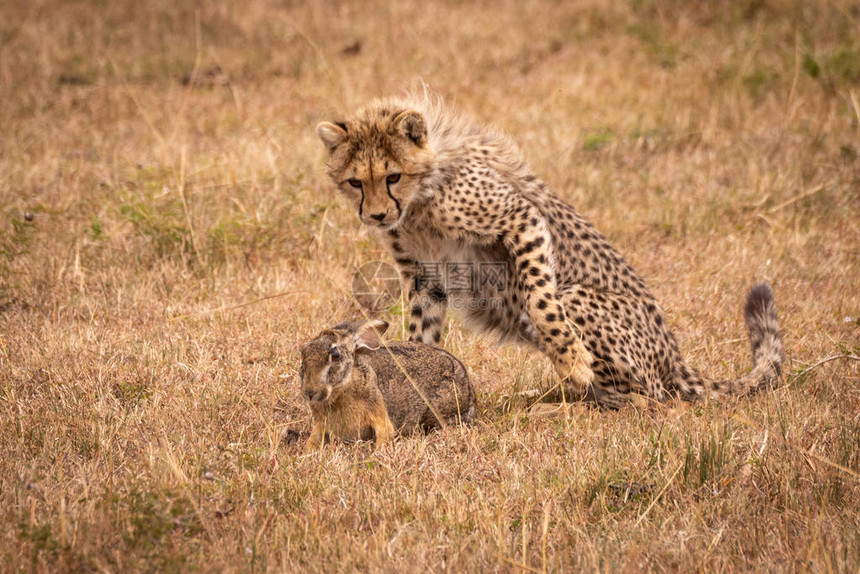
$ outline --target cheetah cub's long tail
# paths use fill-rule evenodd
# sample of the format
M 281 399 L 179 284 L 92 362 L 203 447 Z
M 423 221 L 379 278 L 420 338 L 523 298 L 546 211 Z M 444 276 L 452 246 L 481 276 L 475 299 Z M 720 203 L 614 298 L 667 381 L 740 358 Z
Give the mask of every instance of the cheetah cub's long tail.
M 778 317 L 772 289 L 767 283 L 762 282 L 753 286 L 748 293 L 744 311 L 744 315 L 749 335 L 753 359 L 753 368 L 749 373 L 737 379 L 725 381 L 708 381 L 704 384 L 712 396 L 731 394 L 741 395 L 754 392 L 767 385 L 774 385 L 781 375 L 781 368 L 784 357 L 781 331 L 778 322 Z

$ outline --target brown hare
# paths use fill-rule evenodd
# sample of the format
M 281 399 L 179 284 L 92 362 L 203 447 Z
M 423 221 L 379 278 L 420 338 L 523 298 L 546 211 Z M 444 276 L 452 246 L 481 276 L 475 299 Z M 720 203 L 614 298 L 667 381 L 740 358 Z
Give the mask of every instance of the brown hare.
M 424 430 L 473 421 L 477 413 L 476 395 L 463 364 L 451 354 L 441 349 L 414 342 L 381 342 L 378 336 L 388 328 L 387 322 L 379 320 L 344 322 L 324 331 L 303 347 L 300 373 L 302 394 L 308 402 L 313 416 L 313 429 L 305 450 L 311 451 L 330 439 L 349 441 L 375 439 L 378 446 L 392 439 L 395 434 L 410 434 L 418 429 Z

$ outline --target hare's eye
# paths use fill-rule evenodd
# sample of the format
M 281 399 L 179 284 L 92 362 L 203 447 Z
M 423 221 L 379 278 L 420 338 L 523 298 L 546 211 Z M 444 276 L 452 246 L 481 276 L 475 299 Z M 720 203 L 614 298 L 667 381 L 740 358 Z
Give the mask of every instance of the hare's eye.
M 386 179 L 388 184 L 393 184 L 397 183 L 400 179 L 402 174 L 398 173 L 393 173 L 388 175 Z
M 361 180 L 354 178 L 350 178 L 352 179 L 347 180 L 350 186 L 354 188 L 358 189 L 362 188 L 362 184 Z
M 330 350 L 330 354 L 332 359 L 335 360 L 339 360 L 341 357 L 341 353 L 337 347 L 333 346 Z

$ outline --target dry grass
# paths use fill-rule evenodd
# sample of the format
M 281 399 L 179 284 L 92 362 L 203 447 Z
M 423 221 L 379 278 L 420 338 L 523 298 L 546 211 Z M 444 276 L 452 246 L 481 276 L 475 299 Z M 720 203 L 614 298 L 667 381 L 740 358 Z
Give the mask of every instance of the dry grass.
M 857 570 L 860 565 L 860 362 L 840 358 L 802 372 L 821 357 L 860 351 L 860 5 L 850 1 L 632 2 L 560 4 L 532 2 L 353 4 L 210 3 L 198 10 L 168 2 L 2 2 L 0 15 L 0 569 L 5 570 L 586 570 Z M 387 257 L 319 175 L 324 155 L 312 129 L 317 122 L 407 86 L 419 76 L 473 114 L 513 133 L 537 171 L 609 235 L 647 279 L 667 309 L 688 360 L 716 376 L 740 373 L 751 363 L 739 313 L 743 291 L 757 278 L 774 282 L 790 358 L 783 388 L 747 399 L 653 411 L 573 409 L 567 419 L 535 420 L 502 396 L 550 376 L 544 357 L 469 334 L 454 320 L 443 343 L 469 366 L 479 392 L 480 423 L 405 441 L 375 454 L 366 446 L 336 446 L 306 457 L 290 438 L 310 425 L 297 391 L 297 345 L 331 323 L 358 313 L 349 295 L 350 273 L 362 262 Z M 199 81 L 182 83 L 196 69 Z

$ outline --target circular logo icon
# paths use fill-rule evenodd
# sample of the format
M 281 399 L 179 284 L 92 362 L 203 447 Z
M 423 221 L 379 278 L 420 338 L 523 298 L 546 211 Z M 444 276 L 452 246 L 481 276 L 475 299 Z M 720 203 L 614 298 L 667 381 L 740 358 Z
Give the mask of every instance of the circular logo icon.
M 355 271 L 352 280 L 352 291 L 355 298 L 364 308 L 373 313 L 378 313 L 386 310 L 398 302 L 401 292 L 401 280 L 399 272 L 394 266 L 382 261 L 373 261 L 364 264 Z

